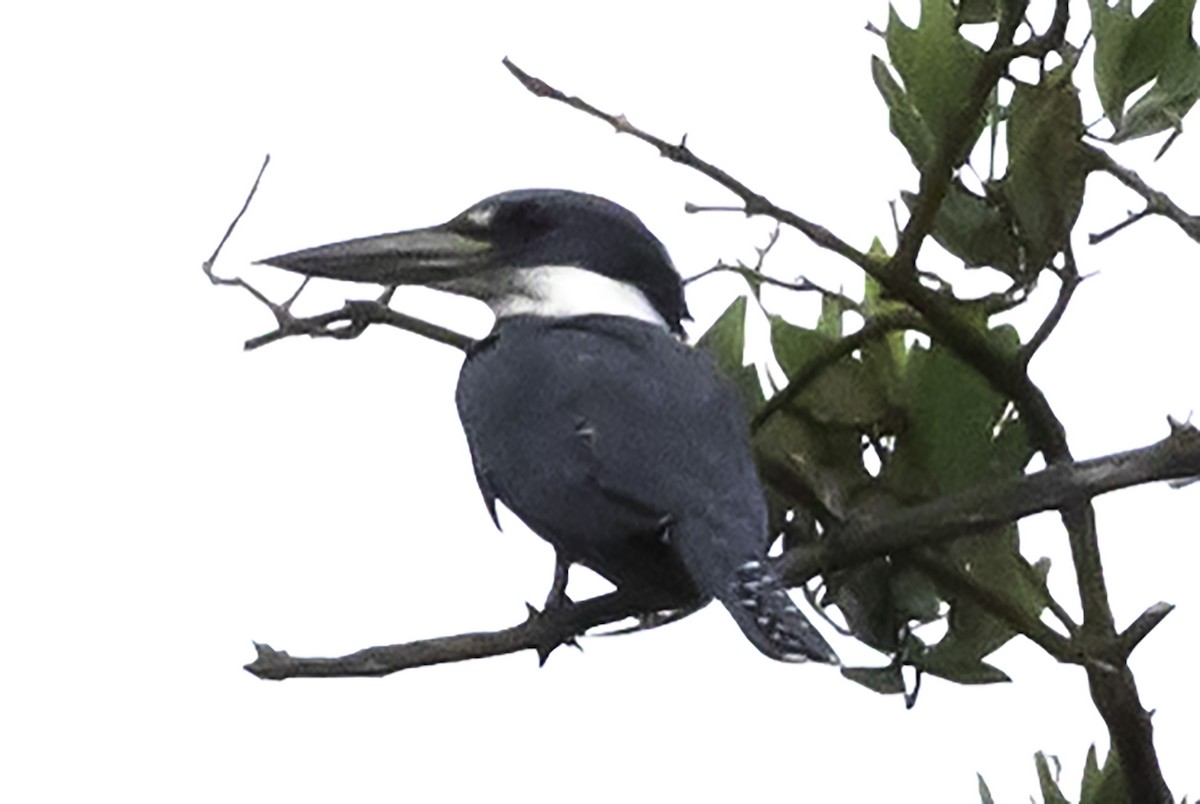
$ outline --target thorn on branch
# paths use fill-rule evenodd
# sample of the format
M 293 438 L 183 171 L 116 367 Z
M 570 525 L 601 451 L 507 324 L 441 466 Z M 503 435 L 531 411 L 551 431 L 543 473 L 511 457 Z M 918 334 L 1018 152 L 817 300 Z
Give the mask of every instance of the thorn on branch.
M 875 269 L 875 265 L 866 254 L 857 250 L 825 228 L 783 208 L 778 207 L 723 170 L 695 155 L 684 143 L 677 146 L 629 124 L 627 119 L 604 112 L 578 97 L 569 96 L 544 82 L 529 75 L 505 57 L 503 64 L 525 87 L 539 97 L 548 97 L 606 122 L 619 130 L 645 142 L 657 149 L 662 156 L 699 172 L 732 192 L 743 201 L 746 216 L 765 215 L 800 231 L 814 243 L 841 256 L 869 272 Z
M 368 648 L 340 657 L 295 657 L 261 643 L 255 643 L 257 658 L 244 669 L 260 678 L 277 680 L 296 677 L 325 677 L 382 676 L 410 668 L 476 659 L 534 649 L 543 662 L 553 649 L 594 627 L 640 615 L 664 607 L 678 606 L 679 601 L 642 597 L 619 591 L 540 613 L 527 603 L 527 618 L 520 624 L 500 631 L 468 633 L 391 645 Z
M 1123 632 L 1118 636 L 1119 648 L 1122 658 L 1126 660 L 1135 648 L 1176 606 L 1165 602 L 1160 602 L 1151 606 L 1145 611 Z

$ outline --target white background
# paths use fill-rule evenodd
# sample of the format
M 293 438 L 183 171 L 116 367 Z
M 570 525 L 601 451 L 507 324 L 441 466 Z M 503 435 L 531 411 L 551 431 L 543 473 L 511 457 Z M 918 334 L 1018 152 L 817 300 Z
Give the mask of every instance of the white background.
M 0 36 L 3 406 L 0 584 L 0 800 L 16 802 L 462 801 L 831 800 L 974 801 L 978 770 L 1001 801 L 1021 801 L 1036 788 L 1032 752 L 1061 754 L 1073 796 L 1087 745 L 1107 742 L 1079 669 L 1059 666 L 1019 639 L 992 657 L 1016 683 L 972 689 L 928 679 L 915 711 L 845 681 L 831 668 L 772 664 L 747 645 L 719 606 L 665 629 L 560 650 L 541 671 L 528 653 L 371 679 L 260 682 L 241 670 L 257 639 L 298 654 L 333 655 L 375 644 L 514 625 L 548 588 L 551 553 L 510 518 L 496 534 L 478 497 L 451 399 L 460 355 L 412 335 L 380 329 L 350 344 L 296 339 L 243 355 L 241 340 L 272 328 L 269 314 L 239 290 L 210 287 L 200 271 L 268 150 L 274 158 L 258 197 L 217 266 L 285 295 L 295 282 L 247 263 L 295 248 L 442 221 L 491 192 L 523 186 L 562 186 L 602 194 L 633 208 L 665 242 L 685 275 L 725 258 L 751 260 L 772 226 L 734 214 L 684 215 L 683 202 L 730 203 L 728 193 L 593 119 L 525 92 L 499 64 L 506 54 L 527 70 L 671 140 L 687 132 L 694 151 L 863 249 L 876 234 L 892 244 L 888 202 L 917 183 L 869 77 L 868 56 L 883 46 L 863 25 L 887 23 L 885 4 L 810 4 L 509 4 L 247 5 L 20 4 L 7 10 Z M 1200 248 L 1165 221 L 1149 220 L 1095 248 L 1083 236 L 1115 223 L 1141 202 L 1107 177 L 1094 177 L 1076 243 L 1085 282 L 1060 329 L 1033 364 L 1082 458 L 1152 443 L 1200 403 L 1195 304 L 1200 294 Z M 1132 659 L 1167 777 L 1178 795 L 1198 793 L 1194 643 L 1200 616 L 1194 570 L 1200 485 L 1176 492 L 1161 486 L 1112 495 L 1097 502 L 1106 569 L 1121 626 L 1160 598 L 1180 605 Z M 1200 141 L 1192 131 L 1156 166 L 1149 162 L 1162 137 L 1117 152 L 1187 209 L 1200 212 Z M 859 291 L 856 273 L 788 231 L 767 267 Z M 399 294 L 396 306 L 480 334 L 490 325 L 485 310 L 415 291 Z M 1054 557 L 1054 589 L 1076 610 L 1060 526 L 1048 515 L 1024 527 L 1027 553 Z M 691 289 L 698 334 L 740 290 L 738 281 L 712 278 Z M 327 287 L 302 299 L 301 312 L 337 306 L 347 289 Z M 837 643 L 847 662 L 876 662 L 869 652 Z M 1075 42 L 1086 27 L 1086 5 L 1076 3 Z M 1055 288 L 1048 281 L 1033 306 L 1047 310 Z M 809 299 L 789 313 L 801 321 L 813 310 Z M 1017 319 L 1027 337 L 1037 315 Z

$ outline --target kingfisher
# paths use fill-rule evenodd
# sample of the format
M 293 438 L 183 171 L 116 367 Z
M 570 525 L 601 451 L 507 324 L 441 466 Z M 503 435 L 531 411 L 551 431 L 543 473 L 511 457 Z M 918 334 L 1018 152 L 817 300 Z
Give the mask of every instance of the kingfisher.
M 313 247 L 260 262 L 308 276 L 391 286 L 417 284 L 483 301 L 496 316 L 491 333 L 468 349 L 458 380 L 456 401 L 482 497 L 496 526 L 499 501 L 556 550 L 556 569 L 546 607 L 574 605 L 565 592 L 570 566 L 585 565 L 654 612 L 690 613 L 716 598 L 759 652 L 775 660 L 838 662 L 834 651 L 793 602 L 767 556 L 772 540 L 763 488 L 752 457 L 747 418 L 738 396 L 709 355 L 686 344 L 682 321 L 689 318 L 682 281 L 663 244 L 627 208 L 595 195 L 559 189 L 527 189 L 499 193 L 476 203 L 444 224 Z

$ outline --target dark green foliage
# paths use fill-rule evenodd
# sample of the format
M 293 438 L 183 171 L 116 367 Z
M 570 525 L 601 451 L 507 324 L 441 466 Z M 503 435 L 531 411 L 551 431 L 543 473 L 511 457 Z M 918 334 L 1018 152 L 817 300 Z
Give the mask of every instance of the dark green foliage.
M 989 266 L 1015 277 L 1022 274 L 1020 243 L 1014 232 L 1009 216 L 1003 208 L 993 200 L 971 192 L 958 179 L 949 186 L 946 197 L 935 218 L 932 236 L 946 250 L 963 261 L 966 266 L 973 268 Z M 911 212 L 916 198 L 915 193 L 901 192 L 902 199 Z
M 1196 0 L 1154 0 L 1140 17 L 1133 14 L 1132 0 L 1122 0 L 1111 8 L 1105 0 L 1089 0 L 1096 46 L 1094 74 L 1098 94 L 1105 114 L 1115 129 L 1112 141 L 1119 142 L 1156 133 L 1171 128 L 1180 129 L 1182 119 L 1200 96 L 1200 52 L 1192 37 L 1190 24 Z M 1153 81 L 1152 88 L 1130 108 L 1126 109 L 1127 99 L 1133 92 Z
M 745 344 L 745 321 L 747 298 L 739 297 L 733 301 L 727 309 L 700 339 L 697 345 L 711 354 L 718 366 L 737 388 L 748 413 L 754 413 L 765 399 L 755 366 L 746 365 L 744 360 Z
M 1069 71 L 1060 69 L 1048 75 L 1038 84 L 1016 83 L 1008 120 L 1009 169 L 1002 186 L 1026 251 L 1026 269 L 1035 273 L 1045 266 L 1066 246 L 1082 205 L 1088 166 L 1079 142 L 1084 130 L 1077 91 L 1071 82 Z
M 887 656 L 882 666 L 842 668 L 844 677 L 877 692 L 913 698 L 904 670 L 969 685 L 1009 681 L 1007 674 L 987 659 L 1014 636 L 1024 633 L 1061 662 L 1078 662 L 1087 649 L 1079 635 L 1095 622 L 1074 623 L 1048 592 L 1049 559 L 1031 563 L 1021 554 L 1017 524 L 990 517 L 938 540 L 888 542 L 883 549 L 862 550 L 862 521 L 1022 478 L 1038 444 L 1049 463 L 1069 459 L 1059 424 L 1027 374 L 1028 359 L 1057 323 L 1079 280 L 1072 246 L 1090 172 L 1103 169 L 1134 189 L 1139 183 L 1089 141 L 1075 71 L 1085 43 L 1065 40 L 1066 17 L 1038 31 L 1026 18 L 1028 0 L 922 0 L 920 20 L 911 28 L 892 10 L 883 36 L 888 58 L 871 57 L 870 73 L 887 109 L 890 129 L 921 175 L 911 191 L 899 194 L 910 215 L 894 258 L 879 240 L 852 260 L 867 274 L 862 300 L 826 293 L 815 326 L 803 326 L 768 312 L 771 351 L 787 380 L 775 397 L 764 401 L 756 372 L 743 364 L 746 299 L 736 300 L 702 341 L 741 390 L 754 419 L 754 449 L 765 481 L 773 530 L 812 575 L 836 549 L 825 549 L 843 536 L 853 560 L 832 560 L 814 599 L 855 638 Z M 1183 118 L 1200 97 L 1200 49 L 1190 31 L 1196 0 L 1155 0 L 1137 17 L 1130 0 L 1090 0 L 1096 93 L 1117 143 L 1168 130 L 1180 134 Z M 917 264 L 926 235 L 969 268 L 995 271 L 1009 282 L 1008 290 L 985 299 L 959 299 L 947 283 Z M 993 315 L 1022 302 L 1045 270 L 1055 273 L 1063 291 L 1040 333 L 1024 345 L 1013 328 L 993 323 Z M 1093 748 L 1087 759 L 1079 801 L 1089 804 L 1126 801 L 1137 783 L 1125 776 L 1114 748 L 1101 769 Z M 1045 804 L 1067 801 L 1059 786 L 1057 760 L 1040 753 L 1034 759 Z M 1158 194 L 1138 188 L 1152 214 L 1166 215 L 1187 230 L 1187 217 Z M 963 37 L 962 26 L 988 23 L 1002 38 L 990 52 Z M 1140 744 L 1114 736 L 1130 766 L 1157 772 L 1156 759 L 1126 748 Z M 1074 556 L 1087 619 L 1090 581 L 1078 558 Z M 969 163 L 986 131 L 987 166 Z M 1077 524 L 1071 550 L 1092 550 Z M 941 621 L 946 629 L 939 639 L 921 626 Z M 844 254 L 843 248 L 804 230 L 818 244 Z M 993 801 L 983 777 L 978 778 L 981 802 Z M 1041 622 L 1048 608 L 1059 621 L 1054 627 Z M 1145 781 L 1144 789 L 1165 789 L 1160 778 Z
M 948 0 L 921 0 L 921 20 L 915 28 L 906 27 L 893 8 L 890 14 L 886 36 L 889 56 L 904 85 L 903 98 L 907 100 L 934 149 L 959 139 L 958 128 L 963 125 L 974 126 L 975 134 L 965 139 L 969 147 L 982 129 L 983 120 L 962 122 L 962 110 L 968 103 L 984 56 L 981 49 L 959 34 L 956 10 Z M 970 151 L 968 146 L 954 155 L 953 164 L 960 164 Z M 926 159 L 909 149 L 918 168 L 926 167 Z
M 1128 800 L 1126 791 L 1124 775 L 1121 768 L 1120 759 L 1115 750 L 1110 748 L 1103 767 L 1098 766 L 1095 744 L 1089 748 L 1085 764 L 1080 796 L 1080 804 L 1122 804 Z
M 1007 401 L 979 374 L 941 346 L 906 345 L 901 333 L 888 333 L 853 353 L 840 348 L 842 303 L 827 301 L 817 328 L 809 329 L 771 317 L 771 337 L 775 357 L 792 384 L 790 403 L 768 418 L 755 436 L 759 456 L 786 467 L 810 497 L 796 503 L 814 506 L 834 517 L 873 506 L 894 507 L 1021 474 L 1031 454 L 1020 420 L 1006 415 Z M 823 603 L 836 604 L 852 634 L 873 647 L 892 654 L 904 649 L 905 661 L 927 672 L 963 683 L 1006 681 L 1008 676 L 982 660 L 1014 635 L 1014 630 L 987 613 L 975 602 L 931 576 L 900 554 L 829 574 Z M 1019 553 L 1016 525 L 956 540 L 937 550 L 939 561 L 978 589 L 1003 598 L 1028 617 L 1037 619 L 1046 602 L 1044 576 L 1049 564 L 1032 568 Z M 897 303 L 884 301 L 872 283 L 860 308 L 867 321 L 895 312 Z M 877 690 L 900 691 L 891 672 L 876 668 L 847 676 Z M 928 647 L 908 629 L 947 616 L 948 632 L 937 644 Z M 1019 346 L 1015 332 L 1007 327 L 990 329 L 979 323 L 998 347 L 1010 352 Z M 867 471 L 863 443 L 872 443 L 883 466 L 874 477 Z

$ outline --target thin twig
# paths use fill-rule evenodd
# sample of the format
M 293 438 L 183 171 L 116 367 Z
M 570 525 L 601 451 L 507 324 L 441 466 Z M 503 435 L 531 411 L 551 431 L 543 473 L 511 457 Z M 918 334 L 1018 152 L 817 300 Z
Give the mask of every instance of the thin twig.
M 268 152 L 265 157 L 251 188 L 239 211 L 228 226 L 226 231 L 212 254 L 204 264 L 204 270 L 211 280 L 219 282 L 212 274 L 212 268 L 221 250 L 246 212 L 253 198 L 257 191 L 262 177 L 271 160 Z
M 1089 234 L 1088 240 L 1090 245 L 1096 245 L 1106 240 L 1135 223 L 1152 214 L 1152 210 L 1148 207 L 1138 212 L 1128 212 L 1125 220 L 1101 232 Z
M 420 335 L 431 340 L 466 351 L 476 342 L 469 336 L 431 322 L 393 310 L 381 300 L 346 300 L 341 309 L 306 317 L 289 316 L 272 331 L 247 340 L 243 349 L 250 351 L 285 338 L 300 335 L 346 340 L 356 338 L 372 324 L 383 324 Z
M 1031 339 L 1022 347 L 1019 360 L 1027 366 L 1034 355 L 1049 337 L 1060 322 L 1076 290 L 1083 280 L 1078 271 L 1072 248 L 1068 242 L 1064 252 L 1064 267 L 1058 273 L 1061 284 L 1056 302 Z
M 1151 187 L 1134 171 L 1116 162 L 1106 151 L 1091 145 L 1082 145 L 1093 169 L 1108 173 L 1143 198 L 1147 205 L 1144 211 L 1133 216 L 1106 233 L 1092 236 L 1097 242 L 1147 215 L 1156 215 L 1165 217 L 1172 221 L 1191 239 L 1200 242 L 1200 215 L 1190 215 L 1173 202 L 1166 194 Z
M 411 332 L 465 351 L 475 342 L 472 338 L 436 324 L 390 309 L 389 304 L 396 290 L 395 286 L 387 286 L 376 300 L 346 300 L 341 309 L 307 317 L 295 317 L 290 310 L 312 278 L 306 276 L 295 291 L 283 303 L 276 303 L 241 277 L 219 277 L 214 272 L 214 266 L 221 250 L 246 212 L 256 193 L 270 158 L 268 153 L 245 200 L 212 254 L 202 265 L 202 269 L 213 285 L 241 287 L 267 308 L 276 320 L 276 330 L 245 340 L 244 349 L 250 351 L 285 338 L 300 335 L 346 339 L 356 338 L 371 324 L 384 324 Z
M 790 282 L 759 273 L 755 269 L 740 263 L 735 264 L 719 263 L 683 280 L 685 285 L 689 284 L 712 275 L 725 272 L 738 274 L 753 284 L 763 284 L 798 292 L 816 292 L 839 299 L 844 298 L 852 304 L 858 306 L 855 302 L 837 293 L 824 288 L 810 281 L 806 278 L 800 277 L 798 281 Z

